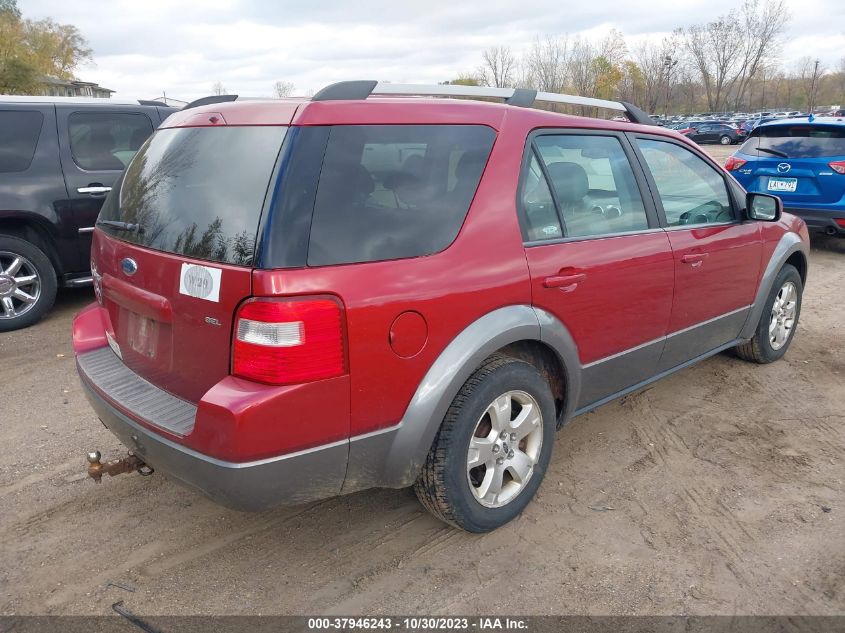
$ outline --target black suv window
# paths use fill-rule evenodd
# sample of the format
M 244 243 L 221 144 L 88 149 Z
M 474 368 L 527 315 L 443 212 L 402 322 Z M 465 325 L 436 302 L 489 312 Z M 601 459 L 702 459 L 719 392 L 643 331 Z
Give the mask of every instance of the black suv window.
M 725 180 L 715 169 L 691 151 L 673 143 L 640 138 L 636 140 L 654 180 L 665 213 L 667 224 L 671 226 L 732 222 L 734 218 Z
M 74 160 L 82 169 L 92 171 L 124 169 L 144 142 L 153 133 L 153 127 L 149 118 L 142 114 L 99 112 L 76 112 L 69 115 L 70 148 Z
M 446 248 L 457 236 L 479 182 L 496 134 L 491 128 L 476 125 L 358 125 L 331 127 L 316 194 L 307 261 L 312 266 L 397 259 L 433 254 Z
M 32 111 L 0 111 L 0 172 L 18 172 L 27 170 L 32 162 L 43 122 L 43 116 L 40 112 Z
M 766 126 L 758 128 L 753 136 L 746 141 L 740 149 L 742 153 L 749 154 L 756 153 L 761 148 L 760 156 L 795 158 L 815 158 L 837 156 L 845 156 L 845 126 L 826 126 L 815 123 L 809 124 Z M 765 149 L 774 150 L 766 153 Z

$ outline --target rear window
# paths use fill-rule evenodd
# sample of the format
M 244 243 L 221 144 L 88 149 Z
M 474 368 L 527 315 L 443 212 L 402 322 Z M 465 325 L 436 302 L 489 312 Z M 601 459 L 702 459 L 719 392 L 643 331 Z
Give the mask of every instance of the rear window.
M 43 122 L 43 116 L 40 112 L 30 111 L 0 111 L 0 173 L 7 172 L 20 172 L 28 169 L 32 161 Z
M 428 255 L 444 250 L 457 236 L 477 187 L 495 138 L 492 128 L 476 125 L 360 125 L 331 127 L 316 194 L 307 259 L 308 265 L 315 266 L 396 259 Z
M 845 156 L 845 126 L 830 126 L 801 124 L 785 126 L 768 126 L 757 128 L 752 136 L 743 145 L 739 151 L 747 154 L 756 153 L 760 148 L 774 150 L 777 154 L 761 151 L 760 156 L 768 156 L 792 158 L 812 158 L 837 156 Z
M 161 251 L 224 263 L 252 265 L 258 225 L 270 179 L 287 127 L 262 127 L 213 127 L 164 129 L 156 132 L 148 144 L 141 148 L 103 206 L 98 222 L 100 228 L 116 238 Z M 127 223 L 122 226 L 108 223 Z

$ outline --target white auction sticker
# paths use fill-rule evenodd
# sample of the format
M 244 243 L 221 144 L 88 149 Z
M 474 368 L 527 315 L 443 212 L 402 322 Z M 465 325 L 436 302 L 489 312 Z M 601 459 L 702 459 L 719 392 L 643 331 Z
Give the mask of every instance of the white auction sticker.
M 193 264 L 183 263 L 181 268 L 180 281 L 180 293 L 193 297 L 215 302 L 219 302 L 219 295 L 222 270 L 218 268 L 197 265 Z

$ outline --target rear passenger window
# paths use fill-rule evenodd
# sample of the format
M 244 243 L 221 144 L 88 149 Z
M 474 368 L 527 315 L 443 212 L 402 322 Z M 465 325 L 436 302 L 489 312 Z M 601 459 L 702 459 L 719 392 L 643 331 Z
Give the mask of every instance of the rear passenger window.
M 648 219 L 633 171 L 620 141 L 616 137 L 593 135 L 543 135 L 535 138 L 534 145 L 542 161 L 563 221 L 563 231 L 566 237 L 587 237 L 644 230 L 648 228 Z M 544 239 L 532 236 L 534 220 L 529 218 L 525 221 L 529 228 L 528 239 Z M 525 199 L 523 208 L 526 216 L 537 213 Z M 526 185 L 532 178 L 532 167 L 524 177 L 523 191 L 527 191 Z M 552 238 L 551 230 L 544 226 L 539 230 Z
M 526 231 L 526 241 L 532 241 L 555 239 L 562 237 L 562 230 L 556 208 L 548 184 L 536 155 L 533 153 L 527 170 L 523 178 L 521 189 L 521 203 Z
M 153 127 L 149 118 L 142 114 L 95 112 L 74 112 L 69 117 L 70 148 L 74 160 L 82 169 L 91 171 L 112 170 L 123 170 L 143 143 L 153 133 Z
M 397 259 L 433 254 L 446 248 L 457 236 L 477 187 L 496 134 L 491 128 L 475 125 L 365 125 L 361 126 L 333 126 L 330 133 L 316 195 L 307 261 L 312 266 Z
M 734 218 L 725 181 L 717 171 L 702 159 L 689 150 L 669 142 L 644 139 L 637 139 L 637 143 L 653 176 L 666 217 L 667 225 L 672 226 L 731 222 Z
M 32 162 L 43 122 L 43 116 L 40 112 L 30 111 L 0 111 L 0 173 L 7 172 L 19 172 L 27 170 Z

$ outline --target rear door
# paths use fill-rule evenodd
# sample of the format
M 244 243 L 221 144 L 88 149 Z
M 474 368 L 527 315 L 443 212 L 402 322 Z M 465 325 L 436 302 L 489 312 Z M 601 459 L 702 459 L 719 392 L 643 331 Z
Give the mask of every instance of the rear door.
M 762 253 L 759 223 L 742 220 L 741 210 L 727 182 L 726 174 L 702 155 L 683 144 L 664 137 L 632 135 L 658 206 L 658 212 L 671 244 L 675 265 L 675 286 L 668 338 L 659 369 L 666 370 L 734 340 L 743 325 L 756 291 Z
M 630 148 L 623 134 L 547 130 L 533 135 L 523 166 L 519 203 L 534 305 L 555 315 L 567 328 L 576 342 L 584 372 L 579 409 L 655 375 L 669 321 L 674 281 L 672 254 L 666 232 L 660 229 L 642 176 L 632 168 Z
M 757 158 L 742 166 L 741 171 L 748 190 L 775 194 L 782 198 L 786 206 L 798 207 L 815 204 L 833 204 L 845 198 L 845 173 L 836 170 L 831 164 L 845 162 L 845 125 L 827 125 L 815 123 L 800 123 L 784 125 L 770 125 L 759 127 L 738 151 L 743 154 Z M 845 170 L 845 166 L 840 166 L 839 170 Z
M 287 128 L 283 126 L 218 126 L 160 129 L 136 156 L 107 199 L 97 223 L 93 248 L 96 286 L 109 313 L 111 345 L 127 366 L 159 387 L 189 401 L 197 402 L 210 387 L 229 374 L 233 314 L 240 302 L 251 294 L 251 278 L 258 225 L 272 175 Z
M 62 203 L 72 214 L 78 233 L 77 264 L 75 268 L 79 271 L 87 269 L 94 224 L 106 195 L 135 153 L 158 125 L 160 121 L 156 108 L 123 106 L 114 109 L 98 105 L 57 105 L 57 123 L 59 135 L 60 155 L 68 196 Z

